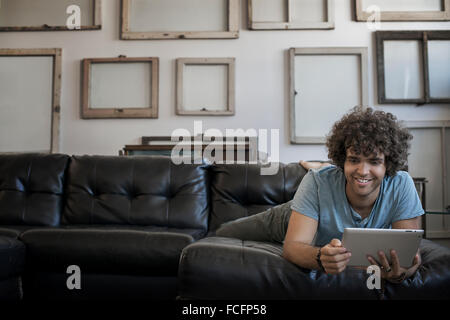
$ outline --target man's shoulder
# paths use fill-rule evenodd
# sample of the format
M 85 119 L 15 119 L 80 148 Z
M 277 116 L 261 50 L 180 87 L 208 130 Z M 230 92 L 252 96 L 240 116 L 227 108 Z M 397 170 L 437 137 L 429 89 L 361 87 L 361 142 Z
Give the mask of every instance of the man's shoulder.
M 391 176 L 387 176 L 385 179 L 385 184 L 387 188 L 395 188 L 397 191 L 399 187 L 404 187 L 410 184 L 414 184 L 412 179 L 409 173 L 405 171 L 397 171 L 395 175 Z
M 407 181 L 412 180 L 412 179 L 409 173 L 405 171 L 397 171 L 394 175 L 390 177 L 388 176 L 386 177 L 388 181 L 390 181 L 393 183 L 404 183 Z

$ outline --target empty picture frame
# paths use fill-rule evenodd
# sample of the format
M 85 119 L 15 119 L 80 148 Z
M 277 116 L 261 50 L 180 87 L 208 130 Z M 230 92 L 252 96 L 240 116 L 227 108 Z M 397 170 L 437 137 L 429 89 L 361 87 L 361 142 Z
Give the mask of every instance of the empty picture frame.
M 445 30 L 431 31 L 376 31 L 376 40 L 377 69 L 378 91 L 378 104 L 411 104 L 450 103 L 450 75 L 448 71 L 450 67 L 450 30 Z
M 61 49 L 0 49 L 0 152 L 59 152 L 59 147 L 61 76 Z
M 122 0 L 121 39 L 125 40 L 132 39 L 205 39 L 239 38 L 239 12 L 240 0 L 183 0 Z
M 130 58 L 121 56 L 117 58 L 104 58 L 84 59 L 82 62 L 82 96 L 81 117 L 84 119 L 103 118 L 158 118 L 158 112 L 159 64 L 159 59 L 154 57 Z
M 427 181 L 426 188 L 426 211 L 446 212 L 446 207 L 450 205 L 450 175 L 448 174 L 450 169 L 450 146 L 449 142 L 450 136 L 450 121 L 406 121 L 402 124 L 407 128 L 413 136 L 411 144 L 410 152 L 408 156 L 408 170 L 412 176 L 416 176 L 425 177 Z M 442 228 L 442 216 L 434 215 L 427 215 L 426 220 L 427 229 L 438 230 Z
M 101 0 L 0 0 L 0 31 L 55 31 L 78 30 L 96 30 L 101 29 Z M 70 6 L 77 5 L 79 9 L 79 14 L 80 29 L 69 29 L 67 26 L 67 21 L 73 21 L 72 19 L 76 13 Z
M 176 87 L 177 92 L 176 97 L 176 114 L 181 115 L 205 115 L 212 116 L 234 115 L 235 111 L 235 58 L 178 58 L 176 62 L 177 66 Z
M 450 20 L 450 0 L 367 0 L 355 0 L 356 8 L 356 21 L 374 21 L 374 19 L 379 19 L 379 21 L 443 21 Z
M 290 112 L 290 135 L 292 144 L 325 144 L 325 138 L 335 121 L 339 120 L 343 114 L 347 113 L 353 107 L 359 105 L 364 107 L 368 105 L 368 60 L 367 47 L 341 47 L 339 48 L 290 48 L 289 53 L 289 74 L 290 90 L 289 94 Z
M 249 29 L 256 30 L 273 30 L 306 29 L 334 29 L 335 25 L 334 20 L 334 0 L 248 0 Z

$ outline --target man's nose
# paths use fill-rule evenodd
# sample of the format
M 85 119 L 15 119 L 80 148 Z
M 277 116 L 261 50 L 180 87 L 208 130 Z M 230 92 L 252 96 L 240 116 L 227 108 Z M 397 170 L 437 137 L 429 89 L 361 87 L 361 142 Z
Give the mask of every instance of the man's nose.
M 363 162 L 360 162 L 357 168 L 357 173 L 361 176 L 365 176 L 369 174 L 369 166 L 366 162 L 362 161 Z

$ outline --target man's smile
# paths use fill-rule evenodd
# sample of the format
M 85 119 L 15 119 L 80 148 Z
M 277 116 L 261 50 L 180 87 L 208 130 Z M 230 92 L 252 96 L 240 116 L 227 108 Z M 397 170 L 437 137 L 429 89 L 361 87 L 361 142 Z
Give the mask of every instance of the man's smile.
M 369 179 L 365 178 L 360 178 L 354 177 L 354 178 L 358 185 L 360 185 L 364 186 L 370 183 L 373 179 L 374 178 Z

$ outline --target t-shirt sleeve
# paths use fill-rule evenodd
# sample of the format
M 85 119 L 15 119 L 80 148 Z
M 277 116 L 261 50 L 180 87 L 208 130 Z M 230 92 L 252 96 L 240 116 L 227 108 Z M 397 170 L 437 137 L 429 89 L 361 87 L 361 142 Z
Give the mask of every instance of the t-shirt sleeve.
M 292 204 L 291 209 L 306 216 L 310 217 L 316 220 L 319 220 L 319 210 L 318 191 L 318 187 L 312 170 L 309 170 L 307 174 L 303 178 L 294 196 Z
M 419 197 L 412 178 L 408 173 L 404 172 L 402 175 L 401 183 L 399 187 L 398 203 L 396 212 L 393 218 L 392 222 L 398 221 L 400 220 L 411 219 L 424 214 L 424 211 Z

